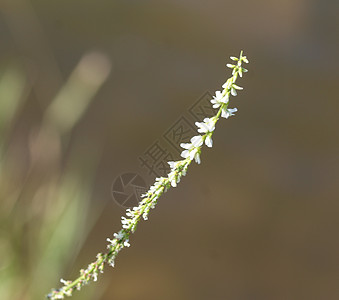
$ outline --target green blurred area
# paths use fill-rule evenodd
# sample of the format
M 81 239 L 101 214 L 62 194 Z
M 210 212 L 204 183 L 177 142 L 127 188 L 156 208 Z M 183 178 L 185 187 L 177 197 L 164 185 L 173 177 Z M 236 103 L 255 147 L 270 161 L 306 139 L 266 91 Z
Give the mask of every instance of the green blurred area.
M 123 172 L 138 172 L 150 185 L 154 179 L 140 164 L 139 157 L 207 91 L 214 93 L 230 74 L 225 67 L 229 55 L 237 55 L 242 48 L 250 61 L 249 71 L 239 83 L 244 89 L 230 105 L 240 110 L 235 118 L 219 123 L 212 149 L 204 149 L 201 166 L 193 166 L 180 186 L 164 196 L 148 222 L 141 224 L 131 242 L 132 247 L 119 255 L 116 269 L 107 268 L 98 282 L 75 294 L 74 299 L 240 299 L 337 299 L 339 295 L 338 182 L 339 178 L 338 93 L 338 2 L 333 0 L 236 1 L 134 1 L 52 1 L 2 0 L 0 7 L 0 299 L 42 299 L 52 287 L 60 287 L 59 278 L 72 279 L 105 248 L 105 239 L 119 229 L 120 215 L 125 211 L 111 198 L 111 184 Z

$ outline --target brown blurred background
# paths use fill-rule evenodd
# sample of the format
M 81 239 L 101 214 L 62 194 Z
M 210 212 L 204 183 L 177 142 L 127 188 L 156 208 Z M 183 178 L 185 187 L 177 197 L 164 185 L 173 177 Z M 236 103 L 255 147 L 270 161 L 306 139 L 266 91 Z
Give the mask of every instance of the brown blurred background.
M 119 255 L 115 269 L 108 267 L 98 281 L 75 294 L 73 299 L 161 300 L 218 299 L 246 300 L 339 299 L 339 199 L 338 78 L 338 0 L 227 1 L 167 1 L 135 0 L 115 1 L 63 0 L 55 1 L 1 0 L 0 5 L 0 244 L 0 299 L 20 300 L 42 299 L 52 287 L 60 287 L 59 278 L 74 279 L 81 268 L 93 261 L 97 252 L 105 250 L 105 239 L 120 229 L 120 217 L 125 211 L 111 196 L 112 183 L 121 173 L 138 172 L 149 186 L 155 178 L 141 163 L 139 158 L 158 139 L 168 152 L 176 153 L 164 140 L 164 134 L 205 93 L 217 91 L 231 73 L 225 67 L 230 55 L 238 55 L 242 48 L 250 61 L 249 72 L 238 83 L 245 88 L 231 103 L 240 110 L 234 118 L 219 121 L 212 149 L 203 149 L 201 166 L 193 165 L 180 185 L 163 196 L 147 222 L 141 223 L 131 241 L 132 246 Z

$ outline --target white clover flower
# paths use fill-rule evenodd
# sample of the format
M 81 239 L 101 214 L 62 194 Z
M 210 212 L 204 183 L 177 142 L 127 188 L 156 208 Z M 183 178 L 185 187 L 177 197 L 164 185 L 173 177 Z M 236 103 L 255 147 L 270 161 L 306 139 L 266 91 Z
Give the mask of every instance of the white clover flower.
M 231 116 L 233 116 L 236 111 L 237 113 L 237 108 L 229 109 L 227 109 L 226 107 L 222 109 L 221 117 L 226 118 L 226 119 L 230 117 Z

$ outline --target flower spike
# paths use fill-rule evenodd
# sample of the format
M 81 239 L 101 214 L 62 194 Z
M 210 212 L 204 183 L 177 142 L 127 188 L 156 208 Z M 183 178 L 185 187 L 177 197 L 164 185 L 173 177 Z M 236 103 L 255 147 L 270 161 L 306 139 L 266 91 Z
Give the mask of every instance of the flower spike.
M 79 290 L 85 285 L 92 281 L 96 281 L 100 273 L 103 273 L 104 265 L 107 264 L 114 267 L 116 257 L 121 250 L 126 247 L 130 247 L 130 235 L 135 232 L 137 226 L 141 219 L 147 220 L 149 215 L 150 210 L 154 208 L 157 203 L 158 198 L 171 187 L 176 187 L 180 181 L 181 177 L 186 175 L 188 167 L 194 159 L 196 163 L 200 164 L 200 154 L 204 143 L 209 147 L 213 146 L 212 136 L 215 130 L 215 126 L 220 117 L 227 119 L 234 114 L 237 110 L 228 108 L 230 95 L 237 96 L 237 90 L 242 90 L 242 88 L 235 84 L 238 76 L 242 77 L 243 73 L 248 71 L 242 67 L 242 63 L 248 63 L 248 60 L 241 50 L 239 58 L 231 56 L 234 63 L 226 66 L 232 69 L 232 77 L 227 80 L 223 86 L 223 91 L 217 91 L 211 102 L 214 108 L 218 108 L 218 111 L 214 117 L 210 118 L 206 118 L 201 122 L 195 123 L 198 128 L 199 135 L 192 137 L 189 143 L 182 143 L 180 146 L 184 149 L 181 154 L 183 160 L 167 162 L 171 169 L 167 177 L 156 178 L 155 182 L 143 196 L 138 206 L 126 210 L 126 216 L 121 217 L 122 228 L 119 232 L 114 234 L 112 239 L 107 239 L 108 244 L 107 246 L 108 250 L 106 254 L 98 253 L 96 261 L 88 265 L 86 269 L 80 271 L 80 276 L 73 281 L 65 280 L 60 280 L 63 285 L 60 289 L 53 289 L 46 297 L 53 300 L 63 299 L 67 296 L 72 296 L 73 290 Z

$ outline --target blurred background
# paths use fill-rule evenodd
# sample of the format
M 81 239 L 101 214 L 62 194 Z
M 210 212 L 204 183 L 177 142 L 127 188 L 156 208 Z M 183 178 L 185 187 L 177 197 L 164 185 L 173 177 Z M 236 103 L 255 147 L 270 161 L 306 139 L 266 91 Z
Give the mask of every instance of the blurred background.
M 60 287 L 59 278 L 74 279 L 80 270 L 95 259 L 96 252 L 105 251 L 107 237 L 120 229 L 120 218 L 125 208 L 112 197 L 112 183 L 122 174 L 130 172 L 141 176 L 147 185 L 152 184 L 165 157 L 179 158 L 179 152 L 171 141 L 174 125 L 180 131 L 192 130 L 197 112 L 231 74 L 225 66 L 231 54 L 237 56 L 242 48 L 250 61 L 249 71 L 238 83 L 245 88 L 230 104 L 240 110 L 234 118 L 219 121 L 212 149 L 203 149 L 201 166 L 193 165 L 180 185 L 163 196 L 147 222 L 141 223 L 131 241 L 132 246 L 119 254 L 114 270 L 108 266 L 99 281 L 74 294 L 73 299 L 165 300 L 214 299 L 250 300 L 339 299 L 339 202 L 338 67 L 338 0 L 227 1 L 153 0 L 138 1 L 64 0 L 55 1 L 1 0 L 0 6 L 0 299 L 22 300 L 43 299 L 52 287 Z M 160 146 L 162 156 L 160 161 L 150 161 L 155 145 Z

